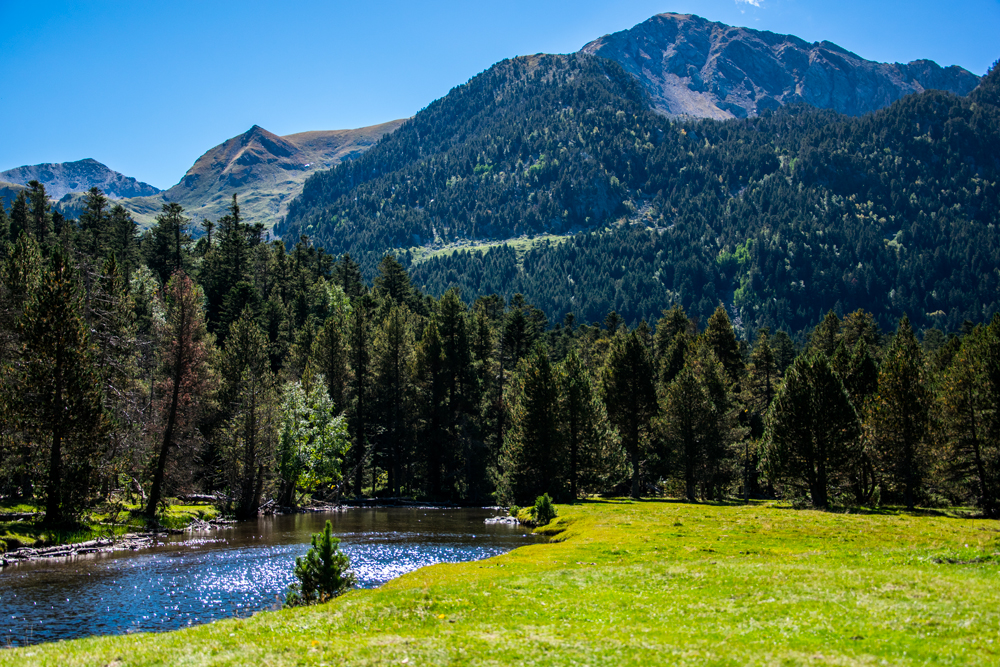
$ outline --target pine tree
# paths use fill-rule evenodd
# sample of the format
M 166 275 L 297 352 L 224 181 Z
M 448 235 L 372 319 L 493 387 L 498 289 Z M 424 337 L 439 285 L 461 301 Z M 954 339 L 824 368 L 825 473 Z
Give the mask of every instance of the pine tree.
M 176 270 L 163 290 L 165 319 L 157 333 L 159 339 L 160 379 L 157 383 L 157 409 L 160 439 L 158 445 L 151 489 L 145 510 L 147 517 L 153 517 L 163 496 L 170 451 L 197 438 L 197 420 L 212 388 L 212 378 L 208 362 L 212 353 L 212 341 L 205 324 L 202 308 L 203 293 L 185 273 Z
M 389 492 L 395 497 L 399 495 L 402 468 L 412 430 L 409 428 L 413 389 L 411 370 L 414 347 L 413 316 L 405 305 L 393 304 L 375 335 L 374 346 L 376 425 L 381 434 L 379 438 L 387 472 Z
M 338 549 L 340 540 L 332 536 L 332 523 L 327 519 L 323 532 L 312 535 L 311 541 L 312 547 L 304 557 L 297 557 L 293 573 L 300 582 L 292 586 L 286 600 L 286 606 L 291 607 L 327 602 L 345 592 L 356 584 L 356 576 L 350 569 L 350 561 L 347 555 Z
M 657 408 L 652 359 L 649 351 L 634 332 L 616 334 L 602 372 L 602 393 L 609 420 L 617 428 L 623 446 L 629 457 L 632 477 L 631 490 L 632 497 L 638 498 L 641 492 L 642 448 Z
M 570 499 L 577 500 L 582 487 L 605 488 L 605 483 L 615 474 L 620 458 L 612 449 L 612 439 L 608 429 L 607 415 L 594 387 L 590 374 L 574 348 L 558 368 L 560 387 L 559 395 L 560 407 L 558 412 L 566 448 L 568 452 Z
M 831 490 L 845 485 L 859 455 L 858 438 L 860 427 L 858 416 L 838 377 L 834 373 L 825 354 L 818 350 L 806 356 L 800 356 L 787 371 L 785 379 L 772 404 L 765 419 L 764 451 L 764 466 L 774 481 L 786 481 L 793 487 L 804 487 L 809 493 L 814 507 L 825 509 L 829 504 Z
M 40 285 L 20 318 L 19 327 L 21 365 L 16 384 L 19 389 L 17 415 L 21 428 L 37 437 L 38 446 L 46 448 L 42 464 L 47 473 L 45 494 L 46 523 L 58 523 L 82 508 L 90 493 L 91 474 L 99 450 L 105 441 L 109 428 L 88 328 L 83 318 L 83 300 L 77 277 L 62 251 L 57 248 L 53 253 Z
M 264 488 L 272 469 L 273 458 L 277 448 L 277 432 L 279 420 L 277 384 L 267 352 L 267 337 L 250 315 L 246 313 L 231 325 L 221 359 L 223 386 L 221 397 L 221 406 L 227 418 L 219 434 L 224 441 L 224 455 L 227 481 L 236 517 L 243 519 L 256 516 Z
M 965 337 L 959 350 L 940 381 L 935 402 L 939 435 L 947 447 L 948 465 L 953 479 L 970 493 L 989 518 L 1000 517 L 1000 411 L 996 410 L 1000 402 L 1000 315 L 995 315 L 989 326 L 979 326 L 972 334 Z
M 910 326 L 908 318 L 904 315 L 880 368 L 876 391 L 869 401 L 865 423 L 866 433 L 881 478 L 891 489 L 899 492 L 908 509 L 914 508 L 924 475 L 927 469 L 930 431 L 929 411 L 930 397 L 924 382 L 922 353 Z
M 175 271 L 189 271 L 191 263 L 190 250 L 191 238 L 188 232 L 190 220 L 183 215 L 183 207 L 175 201 L 163 204 L 162 209 L 148 235 L 144 244 L 144 252 L 146 263 L 159 277 L 164 284 Z
M 83 251 L 92 259 L 97 259 L 102 255 L 110 240 L 108 220 L 108 199 L 98 187 L 91 187 L 83 197 L 83 210 L 79 216 L 80 242 Z
M 521 363 L 510 386 L 510 424 L 505 437 L 500 459 L 501 478 L 498 484 L 498 492 L 506 503 L 526 504 L 543 493 L 563 495 L 565 485 L 565 443 L 557 416 L 559 412 L 559 383 L 555 370 L 549 360 L 547 351 L 542 345 L 536 345 L 528 356 Z
M 704 338 L 711 347 L 729 377 L 730 382 L 738 382 L 743 374 L 744 367 L 739 344 L 724 306 L 720 304 L 710 318 L 703 334 Z
M 29 229 L 40 243 L 46 242 L 49 232 L 51 231 L 52 213 L 44 185 L 36 180 L 31 180 L 28 185 L 27 199 L 28 197 Z
M 16 242 L 22 233 L 28 234 L 32 234 L 29 221 L 27 190 L 20 190 L 11 205 L 10 212 L 10 225 L 9 236 L 12 242 Z

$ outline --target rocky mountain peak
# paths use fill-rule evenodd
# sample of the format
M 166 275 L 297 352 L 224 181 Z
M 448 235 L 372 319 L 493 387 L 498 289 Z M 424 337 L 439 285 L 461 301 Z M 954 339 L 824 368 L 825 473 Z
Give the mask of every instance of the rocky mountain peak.
M 19 167 L 0 173 L 0 180 L 22 186 L 35 179 L 44 185 L 49 196 L 54 199 L 60 199 L 70 193 L 86 191 L 93 187 L 99 187 L 110 199 L 118 199 L 154 195 L 160 192 L 159 189 L 113 170 L 92 158 L 72 162 L 50 163 Z
M 943 68 L 929 60 L 890 64 L 871 62 L 829 41 L 809 43 L 797 37 L 731 26 L 690 15 L 666 13 L 658 15 L 632 28 L 599 38 L 583 47 L 581 51 L 617 61 L 644 85 L 656 109 L 668 115 L 720 118 L 752 116 L 789 103 L 804 102 L 855 116 L 882 108 L 907 94 L 935 88 L 965 96 L 979 84 L 977 76 L 957 66 Z

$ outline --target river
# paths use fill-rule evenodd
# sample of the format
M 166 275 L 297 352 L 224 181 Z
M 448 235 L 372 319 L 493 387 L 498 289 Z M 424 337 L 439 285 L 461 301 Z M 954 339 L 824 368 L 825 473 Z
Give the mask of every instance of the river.
M 171 630 L 228 617 L 240 616 L 275 607 L 293 581 L 292 568 L 295 558 L 308 550 L 311 533 L 320 532 L 329 518 L 344 550 L 349 556 L 361 587 L 372 588 L 402 574 L 433 563 L 470 561 L 490 557 L 538 540 L 516 526 L 483 523 L 498 512 L 482 509 L 377 508 L 266 517 L 238 524 L 232 528 L 173 536 L 156 547 L 138 551 L 121 551 L 65 558 L 45 559 L 19 564 L 0 571 L 0 611 L 5 645 L 23 645 L 85 636 Z

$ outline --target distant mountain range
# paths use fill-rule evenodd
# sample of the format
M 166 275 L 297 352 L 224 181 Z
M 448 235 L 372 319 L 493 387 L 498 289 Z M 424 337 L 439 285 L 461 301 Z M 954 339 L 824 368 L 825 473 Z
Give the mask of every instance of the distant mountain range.
M 158 188 L 122 174 L 109 168 L 96 160 L 90 158 L 72 162 L 39 164 L 31 166 L 24 166 L 0 172 L 0 181 L 24 186 L 34 179 L 45 185 L 47 193 L 54 199 L 59 199 L 70 193 L 85 191 L 93 187 L 98 187 L 111 199 L 115 200 L 156 194 L 160 192 Z
M 932 61 L 920 60 L 905 65 L 870 62 L 829 42 L 809 43 L 793 36 L 729 26 L 690 15 L 660 14 L 628 30 L 601 37 L 584 46 L 580 53 L 613 60 L 636 79 L 648 96 L 647 105 L 668 116 L 724 119 L 752 116 L 795 102 L 855 115 L 877 110 L 908 94 L 936 88 L 964 96 L 978 85 L 979 77 L 957 66 L 942 68 Z M 140 224 L 151 224 L 165 202 L 180 202 L 194 222 L 223 216 L 234 192 L 240 196 L 241 210 L 249 222 L 263 222 L 269 228 L 286 217 L 291 203 L 299 195 L 308 176 L 354 159 L 405 123 L 398 120 L 360 129 L 306 132 L 280 137 L 258 126 L 207 151 L 176 184 L 165 192 L 117 172 L 92 159 L 21 167 L 0 173 L 0 197 L 8 202 L 27 181 L 38 179 L 68 216 L 78 213 L 82 193 L 95 185 L 128 208 Z
M 791 103 L 801 102 L 851 115 L 859 115 L 883 108 L 903 96 L 934 88 L 965 96 L 979 84 L 979 77 L 956 65 L 944 68 L 929 60 L 919 60 L 906 64 L 888 64 L 869 61 L 830 42 L 809 43 L 796 37 L 711 22 L 697 16 L 667 13 L 655 16 L 630 29 L 602 37 L 584 46 L 582 52 L 614 60 L 642 83 L 657 110 L 670 115 L 721 119 L 752 116 Z

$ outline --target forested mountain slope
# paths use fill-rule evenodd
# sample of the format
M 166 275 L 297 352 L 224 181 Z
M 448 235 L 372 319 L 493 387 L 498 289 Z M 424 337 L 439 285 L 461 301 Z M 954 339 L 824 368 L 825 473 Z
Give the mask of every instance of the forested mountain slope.
M 653 112 L 643 91 L 618 65 L 606 60 L 580 54 L 506 60 L 434 103 L 358 160 L 312 177 L 281 228 L 289 240 L 305 234 L 334 253 L 348 251 L 370 272 L 385 250 L 465 238 L 502 238 L 545 232 L 594 231 L 562 244 L 530 250 L 520 266 L 505 249 L 433 259 L 416 267 L 413 280 L 435 294 L 458 284 L 469 298 L 478 293 L 520 291 L 555 319 L 572 310 L 583 321 L 598 320 L 614 308 L 629 322 L 652 318 L 676 300 L 695 316 L 708 317 L 720 300 L 732 306 L 746 327 L 768 325 L 798 330 L 830 308 L 843 312 L 865 307 L 888 325 L 906 311 L 918 326 L 958 327 L 964 319 L 981 321 L 996 309 L 1000 252 L 997 243 L 1000 118 L 995 91 L 996 67 L 978 92 L 966 98 L 935 90 L 909 96 L 878 112 L 857 118 L 800 105 L 746 119 L 675 122 Z
M 635 81 L 613 62 L 584 55 L 555 56 L 547 55 L 505 60 L 425 108 L 391 136 L 354 161 L 311 177 L 279 230 L 290 239 L 305 233 L 332 252 L 349 251 L 372 269 L 386 248 L 400 248 L 461 238 L 507 238 L 521 234 L 592 227 L 625 210 L 622 203 L 628 194 L 619 177 L 630 169 L 627 162 L 633 144 L 650 140 L 629 132 L 650 128 L 647 98 Z

